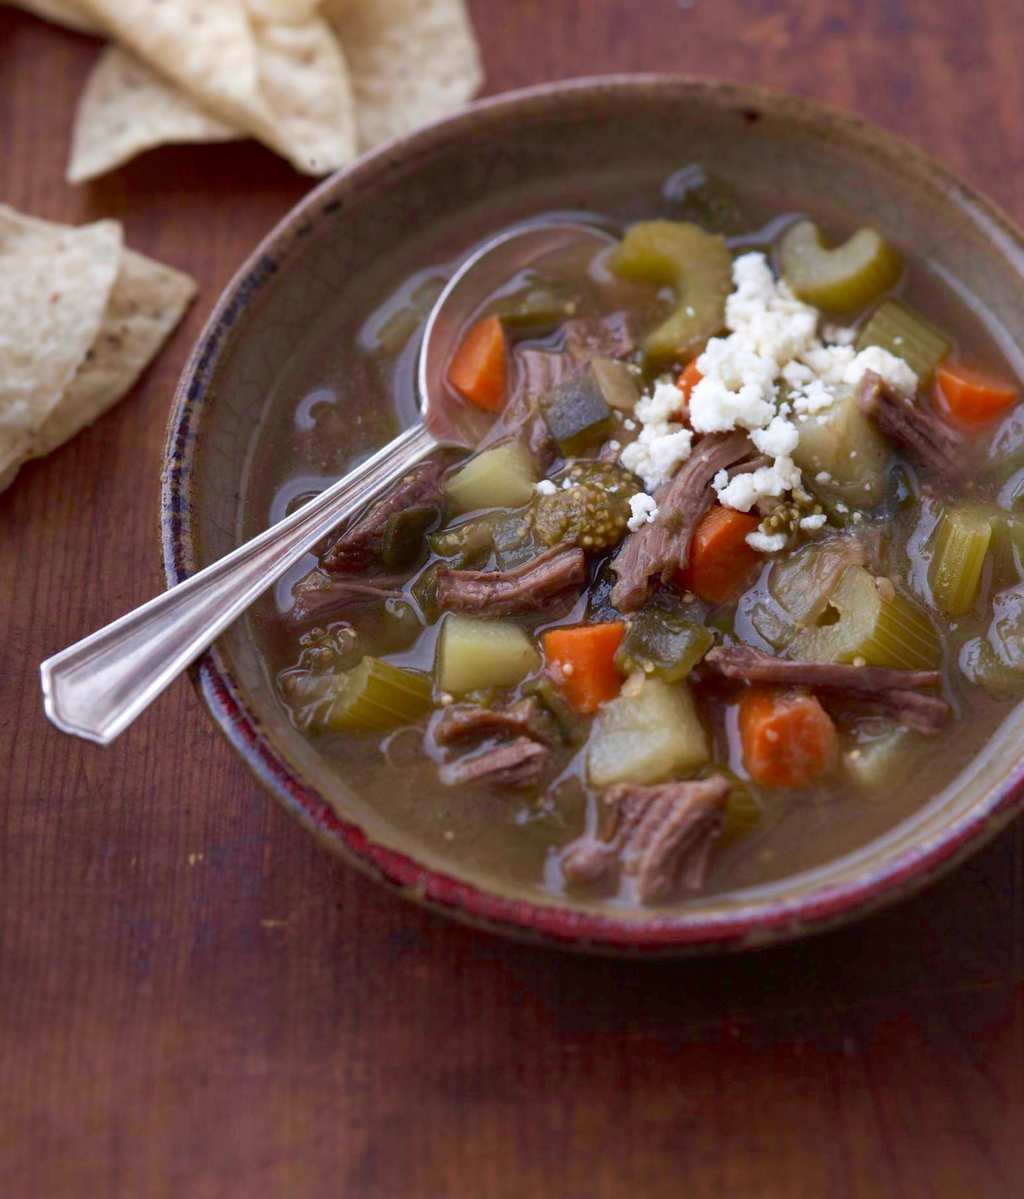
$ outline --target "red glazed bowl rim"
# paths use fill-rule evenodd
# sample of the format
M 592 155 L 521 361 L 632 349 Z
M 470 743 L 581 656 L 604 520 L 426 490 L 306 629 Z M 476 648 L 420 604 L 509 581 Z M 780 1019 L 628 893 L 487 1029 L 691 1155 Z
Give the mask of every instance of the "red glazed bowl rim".
M 618 917 L 553 903 L 503 896 L 419 863 L 414 857 L 373 840 L 358 824 L 339 815 L 320 793 L 302 781 L 277 750 L 247 701 L 220 647 L 216 645 L 192 666 L 191 679 L 216 725 L 262 785 L 328 848 L 381 882 L 446 915 L 495 932 L 566 948 L 646 956 L 737 950 L 781 942 L 827 929 L 912 894 L 987 842 L 1024 804 L 1024 766 L 1010 773 L 923 845 L 904 845 L 858 878 L 823 884 L 790 898 L 776 898 L 717 913 L 682 911 Z M 478 127 L 480 121 L 547 115 L 563 100 L 576 101 L 615 93 L 679 99 L 709 98 L 745 114 L 767 111 L 804 125 L 825 122 L 840 135 L 897 162 L 913 161 L 916 171 L 944 189 L 953 189 L 1011 242 L 1024 247 L 1024 236 L 1001 210 L 920 150 L 859 118 L 811 101 L 761 88 L 679 75 L 618 75 L 545 84 L 481 101 L 453 116 L 375 150 L 314 188 L 263 239 L 224 290 L 200 335 L 179 381 L 171 409 L 161 485 L 161 531 L 164 569 L 170 587 L 196 571 L 192 492 L 200 428 L 211 397 L 207 390 L 229 333 L 242 318 L 249 300 L 271 279 L 293 244 L 330 207 L 335 192 L 367 182 L 388 162 L 423 156 Z

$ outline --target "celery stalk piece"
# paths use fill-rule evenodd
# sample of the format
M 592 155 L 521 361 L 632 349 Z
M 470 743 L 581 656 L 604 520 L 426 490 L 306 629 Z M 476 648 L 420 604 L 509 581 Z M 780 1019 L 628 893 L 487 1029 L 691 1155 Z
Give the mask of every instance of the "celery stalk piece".
M 339 694 L 327 712 L 324 723 L 327 728 L 339 731 L 384 731 L 414 722 L 432 708 L 432 681 L 427 674 L 394 666 L 377 658 L 367 656 L 352 670 L 340 676 Z
M 624 362 L 606 357 L 595 357 L 589 364 L 590 372 L 595 384 L 607 405 L 611 408 L 628 413 L 632 412 L 641 395 L 637 379 Z
M 929 570 L 929 580 L 936 606 L 948 616 L 954 617 L 966 614 L 974 605 L 992 536 L 992 518 L 990 513 L 977 506 L 966 505 L 945 510 L 936 529 L 932 561 Z
M 832 623 L 821 623 L 798 634 L 790 648 L 794 657 L 806 661 L 850 663 L 860 659 L 867 665 L 911 669 L 935 668 L 940 658 L 940 641 L 927 616 L 917 606 L 895 591 L 888 580 L 876 580 L 863 566 L 849 566 L 830 600 L 822 619 Z
M 613 272 L 625 279 L 674 287 L 676 294 L 676 308 L 668 318 L 647 336 L 643 348 L 647 365 L 657 369 L 685 359 L 700 351 L 708 339 L 721 331 L 724 325 L 726 299 L 732 287 L 732 258 L 724 238 L 707 232 L 692 223 L 655 220 L 634 225 L 612 255 L 610 265 Z
M 791 226 L 782 237 L 779 254 L 782 275 L 798 297 L 808 303 L 836 312 L 853 312 L 874 301 L 898 281 L 903 267 L 901 256 L 875 229 L 861 228 L 841 245 L 831 249 L 824 246 L 818 226 L 805 219 Z
M 936 369 L 950 350 L 951 344 L 943 332 L 901 301 L 889 299 L 881 303 L 861 330 L 856 345 L 858 351 L 873 346 L 879 346 L 905 361 L 918 375 L 920 388 L 928 387 Z
M 792 458 L 809 480 L 814 480 L 814 490 L 822 495 L 842 501 L 854 509 L 869 509 L 877 505 L 885 496 L 891 447 L 860 408 L 856 396 L 850 392 L 824 412 L 808 416 L 800 425 L 800 440 Z

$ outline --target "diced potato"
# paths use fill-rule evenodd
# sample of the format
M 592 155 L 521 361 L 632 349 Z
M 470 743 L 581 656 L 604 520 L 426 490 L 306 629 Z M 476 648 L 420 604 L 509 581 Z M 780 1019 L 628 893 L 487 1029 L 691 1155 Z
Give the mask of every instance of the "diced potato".
M 436 675 L 440 689 L 453 695 L 462 695 L 473 690 L 513 686 L 540 665 L 540 655 L 528 636 L 521 628 L 508 622 L 479 619 L 450 613 L 444 620 L 437 647 Z
M 685 685 L 671 685 L 654 678 L 639 680 L 634 675 L 620 695 L 603 706 L 596 717 L 587 749 L 587 768 L 590 781 L 597 787 L 621 782 L 652 783 L 692 771 L 709 760 L 708 738 L 700 721 L 691 693 Z
M 885 440 L 859 408 L 854 393 L 836 401 L 831 408 L 800 423 L 800 441 L 793 455 L 794 460 L 817 491 L 840 500 L 854 508 L 872 508 L 884 498 L 890 449 Z
M 533 486 L 537 479 L 535 463 L 527 447 L 517 441 L 509 441 L 477 454 L 447 480 L 445 489 L 454 507 L 460 512 L 489 507 L 514 507 L 527 503 L 533 494 Z
M 605 357 L 596 357 L 590 361 L 590 372 L 606 403 L 612 408 L 628 413 L 632 412 L 640 396 L 640 389 L 636 378 L 627 365 L 621 361 Z

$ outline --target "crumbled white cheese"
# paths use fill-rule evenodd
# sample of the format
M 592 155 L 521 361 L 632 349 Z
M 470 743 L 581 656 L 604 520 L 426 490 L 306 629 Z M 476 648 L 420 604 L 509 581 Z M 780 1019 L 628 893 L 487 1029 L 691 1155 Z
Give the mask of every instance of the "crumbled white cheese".
M 918 388 L 918 376 L 906 362 L 879 346 L 870 346 L 858 354 L 844 371 L 843 381 L 851 386 L 855 386 L 861 382 L 865 373 L 871 371 L 879 375 L 884 381 L 895 389 L 912 396 Z
M 832 477 L 831 473 L 825 470 L 823 470 L 818 472 L 815 478 L 815 482 L 819 484 L 827 484 L 832 482 Z
M 733 263 L 733 291 L 726 301 L 726 325 L 731 332 L 739 334 L 756 353 L 773 360 L 778 369 L 798 355 L 811 344 L 815 337 L 819 314 L 816 309 L 798 300 L 785 282 L 776 282 L 764 254 L 748 252 Z
M 691 391 L 689 407 L 690 422 L 696 431 L 704 433 L 729 431 L 737 428 L 752 429 L 764 427 L 774 417 L 776 389 L 774 381 L 777 369 L 774 361 L 757 353 L 746 344 L 740 335 L 710 339 L 696 366 L 703 376 Z
M 620 460 L 625 467 L 640 477 L 647 488 L 653 489 L 673 475 L 678 466 L 690 456 L 692 441 L 692 432 L 672 417 L 679 417 L 683 403 L 682 392 L 672 383 L 658 382 L 651 396 L 643 397 L 637 402 L 634 411 L 641 424 L 639 437 L 623 449 Z
M 762 499 L 779 496 L 801 483 L 800 471 L 789 457 L 779 457 L 772 465 L 737 474 L 730 479 L 720 471 L 713 482 L 720 504 L 746 513 Z
M 827 522 L 827 516 L 824 514 L 812 514 L 801 519 L 799 523 L 801 529 L 807 531 L 816 531 L 822 528 Z
M 556 484 L 551 480 L 547 479 L 543 479 L 534 484 L 534 488 L 537 493 L 548 496 L 556 493 L 558 489 Z
M 829 323 L 822 328 L 822 336 L 825 341 L 837 345 L 852 345 L 856 340 L 858 334 L 856 329 Z
M 748 533 L 745 539 L 747 544 L 752 548 L 763 553 L 772 553 L 781 551 L 786 547 L 787 539 L 783 533 L 767 534 L 758 531 Z
M 637 427 L 636 423 L 632 419 L 628 418 L 624 420 L 624 427 L 629 431 L 634 431 Z
M 799 431 L 793 423 L 781 415 L 775 417 L 765 429 L 751 431 L 750 438 L 754 445 L 763 453 L 775 458 L 790 457 L 796 449 L 799 442 Z
M 608 443 L 608 448 L 617 453 L 621 450 L 621 443 L 617 440 L 610 440 Z
M 653 497 L 643 492 L 639 492 L 633 495 L 630 500 L 631 515 L 627 522 L 628 531 L 634 532 L 647 523 L 653 523 L 658 513 L 658 506 Z

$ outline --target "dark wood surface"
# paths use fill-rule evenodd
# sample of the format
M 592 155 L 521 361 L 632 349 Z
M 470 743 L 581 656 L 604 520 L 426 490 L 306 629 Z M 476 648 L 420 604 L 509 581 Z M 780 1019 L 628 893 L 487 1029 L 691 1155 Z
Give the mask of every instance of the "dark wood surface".
M 502 942 L 427 915 L 338 864 L 263 796 L 212 728 L 187 682 L 181 681 L 108 752 L 59 736 L 41 717 L 37 661 L 152 594 L 161 586 L 156 536 L 157 478 L 169 397 L 189 346 L 222 286 L 256 240 L 310 185 L 256 145 L 160 150 L 86 189 L 62 182 L 73 104 L 97 45 L 0 8 L 0 201 L 60 221 L 121 217 L 133 246 L 194 272 L 202 290 L 189 319 L 129 401 L 51 458 L 28 467 L 0 504 L 0 1188 L 9 1199 L 266 1196 L 496 1197 L 974 1197 L 1024 1194 L 1024 827 L 1020 822 L 951 877 L 899 908 L 813 942 L 737 959 L 642 965 L 568 957 Z M 611 71 L 682 70 L 768 84 L 828 99 L 920 142 L 1024 219 L 1024 24 L 1012 0 L 691 0 L 473 0 L 491 92 L 558 77 Z

